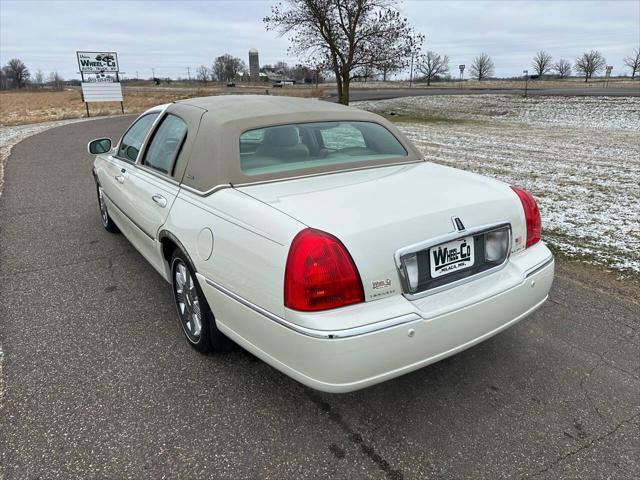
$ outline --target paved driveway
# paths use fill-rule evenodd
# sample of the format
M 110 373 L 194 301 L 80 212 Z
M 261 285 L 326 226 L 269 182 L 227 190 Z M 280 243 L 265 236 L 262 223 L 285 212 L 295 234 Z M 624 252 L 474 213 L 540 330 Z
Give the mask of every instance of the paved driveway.
M 5 189 L 0 199 L 0 340 L 4 353 L 4 398 L 0 413 L 0 466 L 6 479 L 65 478 L 396 478 L 637 478 L 640 474 L 640 355 L 640 307 L 636 300 L 625 300 L 559 275 L 547 304 L 527 320 L 475 348 L 411 374 L 357 393 L 342 395 L 321 394 L 304 387 L 241 350 L 224 355 L 200 356 L 185 343 L 177 323 L 169 287 L 122 236 L 106 233 L 100 223 L 89 157 L 85 152 L 87 140 L 104 135 L 119 137 L 131 117 L 99 120 L 57 128 L 30 138 L 17 145 L 7 163 Z

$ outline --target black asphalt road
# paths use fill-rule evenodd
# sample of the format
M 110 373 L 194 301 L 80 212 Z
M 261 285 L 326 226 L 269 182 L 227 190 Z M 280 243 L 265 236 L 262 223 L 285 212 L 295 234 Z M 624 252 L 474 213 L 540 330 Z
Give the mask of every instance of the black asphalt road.
M 402 97 L 417 96 L 446 95 L 478 95 L 487 94 L 524 95 L 524 89 L 472 89 L 464 88 L 460 89 L 448 88 L 392 88 L 382 89 L 366 88 L 360 89 L 351 87 L 350 96 L 350 101 L 379 100 Z M 528 89 L 527 95 L 542 96 L 640 96 L 640 86 L 636 88 L 603 88 L 599 87 L 542 89 Z M 337 92 L 333 90 L 330 94 L 330 99 L 337 100 Z
M 557 278 L 548 303 L 529 319 L 476 347 L 414 373 L 359 392 L 343 395 L 322 394 L 304 387 L 239 349 L 229 354 L 201 356 L 182 340 L 169 287 L 122 236 L 109 234 L 101 227 L 86 142 L 100 136 L 119 137 L 131 117 L 90 121 L 56 128 L 17 144 L 7 164 L 5 190 L 0 199 L 0 339 L 4 352 L 4 398 L 0 413 L 0 460 L 5 479 L 135 478 L 378 479 L 467 478 L 638 478 L 640 474 L 640 357 L 640 306 L 631 299 L 627 301 L 561 276 Z

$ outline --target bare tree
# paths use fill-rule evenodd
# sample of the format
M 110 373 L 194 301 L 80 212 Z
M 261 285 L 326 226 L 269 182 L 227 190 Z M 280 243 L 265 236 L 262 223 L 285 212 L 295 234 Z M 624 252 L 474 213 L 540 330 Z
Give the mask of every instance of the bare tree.
M 396 73 L 402 70 L 406 66 L 401 62 L 399 62 L 395 59 L 389 59 L 389 61 L 381 63 L 379 67 L 379 71 L 382 75 L 382 80 L 387 81 L 389 75 Z
M 233 81 L 238 73 L 246 71 L 246 66 L 243 60 L 227 53 L 216 58 L 212 68 L 212 75 L 215 80 L 220 81 Z
M 59 75 L 57 71 L 52 71 L 49 76 L 48 81 L 52 86 L 55 90 L 63 90 L 64 88 L 64 79 Z
M 640 48 L 635 48 L 633 55 L 624 58 L 623 61 L 624 65 L 628 67 L 632 70 L 632 79 L 636 78 L 635 77 L 636 73 L 640 71 Z
M 423 36 L 414 34 L 408 22 L 395 7 L 396 2 L 392 0 L 287 0 L 272 7 L 270 15 L 264 18 L 267 30 L 275 31 L 282 35 L 290 35 L 291 46 L 289 50 L 294 55 L 304 55 L 319 60 L 335 74 L 339 102 L 345 105 L 349 103 L 349 92 L 350 82 L 364 69 L 380 70 L 393 61 L 398 65 L 405 67 L 422 42 Z
M 471 76 L 476 79 L 480 81 L 494 74 L 494 64 L 490 56 L 486 53 L 482 53 L 473 59 L 472 64 L 470 68 Z
M 557 74 L 560 79 L 568 77 L 571 74 L 572 66 L 568 60 L 564 59 L 559 59 L 553 66 L 553 72 L 554 70 Z
M 202 65 L 196 69 L 196 76 L 197 80 L 205 84 L 206 84 L 210 77 L 210 71 L 206 66 Z
M 543 77 L 545 74 L 549 73 L 552 69 L 552 56 L 547 52 L 543 50 L 539 50 L 533 58 L 532 63 L 533 70 L 539 77 Z
M 419 57 L 416 64 L 416 69 L 424 75 L 427 81 L 427 85 L 430 85 L 431 80 L 437 77 L 447 74 L 449 71 L 449 59 L 447 55 L 442 56 L 432 51 L 427 51 L 426 54 Z
M 10 60 L 5 67 L 5 73 L 10 83 L 10 88 L 14 87 L 17 88 L 22 88 L 26 86 L 26 84 L 30 77 L 30 73 L 27 67 L 20 59 L 15 58 Z
M 315 81 L 317 72 L 311 65 L 296 64 L 295 66 L 290 69 L 289 74 L 290 77 L 295 80 L 304 83 L 311 83 Z
M 0 90 L 7 90 L 9 87 L 9 81 L 6 72 L 6 67 L 2 67 L 4 68 L 0 68 Z
M 590 52 L 586 52 L 576 59 L 574 68 L 579 73 L 585 76 L 585 83 L 595 74 L 603 70 L 606 65 L 606 60 L 598 50 L 591 50 Z
M 42 88 L 44 83 L 44 74 L 41 69 L 38 69 L 35 74 L 33 82 L 38 88 Z

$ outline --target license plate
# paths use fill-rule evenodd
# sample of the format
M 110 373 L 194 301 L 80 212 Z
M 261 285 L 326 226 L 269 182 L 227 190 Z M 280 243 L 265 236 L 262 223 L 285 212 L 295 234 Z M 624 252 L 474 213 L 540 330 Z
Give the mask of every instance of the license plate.
M 474 238 L 471 236 L 436 246 L 429 250 L 431 278 L 435 278 L 473 266 L 474 262 Z

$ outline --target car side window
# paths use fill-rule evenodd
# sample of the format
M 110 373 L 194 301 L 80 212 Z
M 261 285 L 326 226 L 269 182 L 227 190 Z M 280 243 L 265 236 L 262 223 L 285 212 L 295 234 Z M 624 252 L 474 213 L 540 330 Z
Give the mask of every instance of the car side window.
M 118 149 L 117 157 L 135 162 L 140 150 L 145 137 L 159 114 L 160 113 L 151 113 L 142 117 L 135 122 L 124 135 Z
M 146 151 L 143 163 L 145 165 L 166 174 L 172 174 L 173 165 L 187 132 L 187 125 L 183 120 L 173 114 L 168 114 L 154 133 L 153 137 Z

